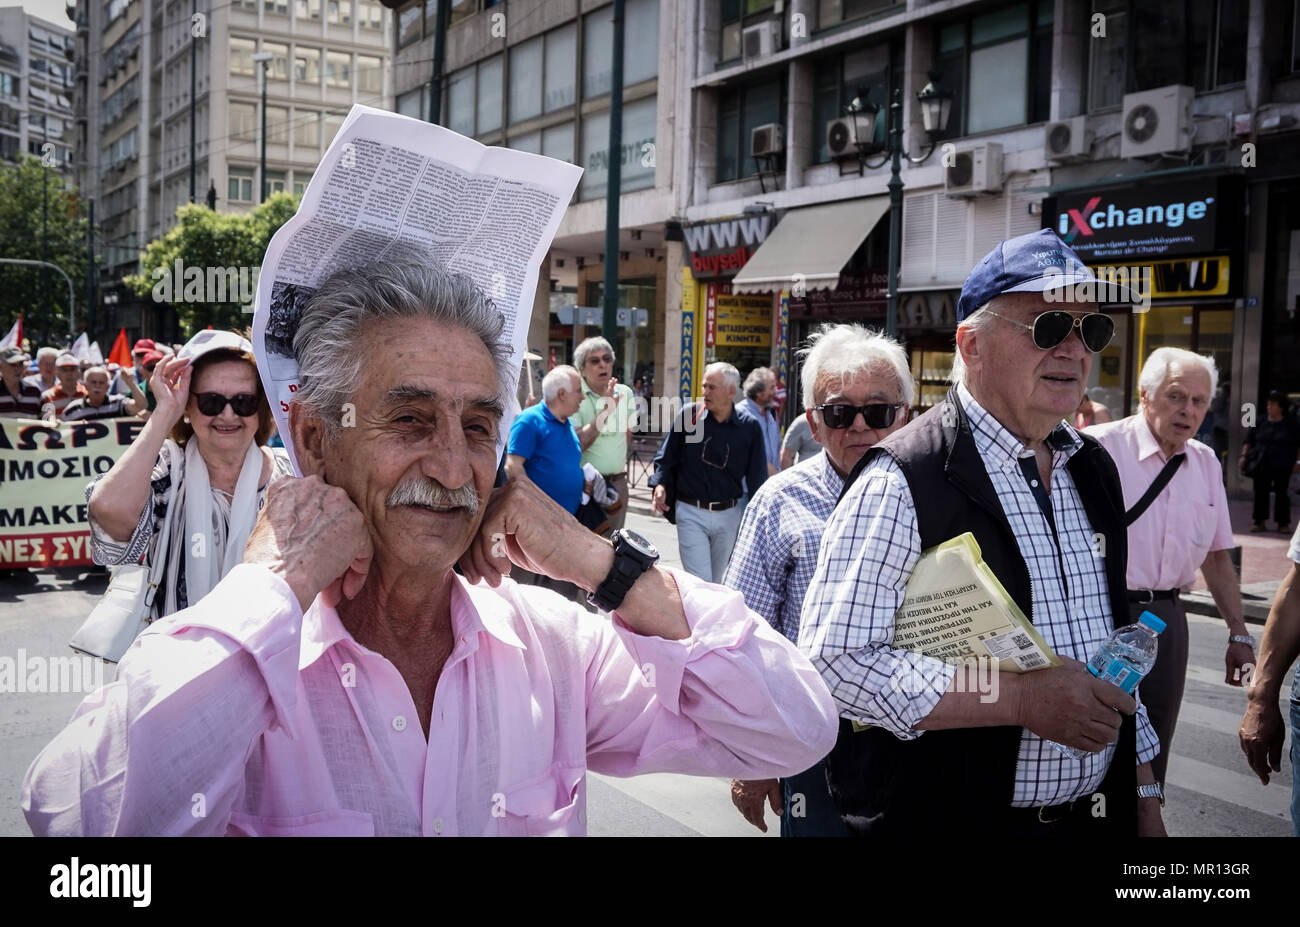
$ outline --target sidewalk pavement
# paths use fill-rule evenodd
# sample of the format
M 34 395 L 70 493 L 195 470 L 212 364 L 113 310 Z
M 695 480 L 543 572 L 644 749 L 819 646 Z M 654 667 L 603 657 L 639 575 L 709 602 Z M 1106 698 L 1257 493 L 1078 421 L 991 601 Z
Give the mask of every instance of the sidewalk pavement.
M 1243 616 L 1248 623 L 1263 625 L 1280 582 L 1291 568 L 1291 562 L 1286 556 L 1291 533 L 1282 534 L 1272 529 L 1259 533 L 1250 533 L 1251 515 L 1251 500 L 1229 500 L 1229 508 L 1235 543 L 1240 547 L 1240 570 Z M 1198 570 L 1195 587 L 1181 596 L 1184 606 L 1189 613 L 1219 617 L 1219 612 Z M 652 491 L 645 486 L 645 478 L 638 473 L 638 485 L 630 485 L 629 511 L 653 517 Z

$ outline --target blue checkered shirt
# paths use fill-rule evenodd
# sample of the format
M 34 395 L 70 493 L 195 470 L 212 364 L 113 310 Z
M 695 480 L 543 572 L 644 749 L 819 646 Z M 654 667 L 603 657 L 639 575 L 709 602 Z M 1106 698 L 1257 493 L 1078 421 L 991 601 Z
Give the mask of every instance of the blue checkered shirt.
M 844 485 L 824 451 L 768 479 L 748 503 L 723 584 L 741 592 L 747 605 L 792 642 L 798 642 L 800 612 L 805 594 L 813 576 L 823 530 Z
M 920 554 L 920 537 L 912 495 L 902 470 L 889 455 L 881 455 L 865 469 L 827 523 L 814 578 L 804 601 L 799 642 L 827 683 L 844 717 L 885 728 L 906 741 L 923 735 L 916 727 L 934 708 L 956 673 L 953 667 L 929 657 L 892 648 L 894 618 Z M 1018 461 L 1034 454 L 977 403 L 963 385 L 956 390 L 971 424 L 972 436 L 1030 573 L 1033 624 L 1057 654 L 1086 662 L 1112 631 L 1112 614 L 1103 560 L 1094 553 L 1094 533 L 1066 464 L 1083 443 L 1070 428 L 1071 446 L 1053 451 L 1051 501 L 1060 541 L 1059 561 L 1053 534 Z M 1097 791 L 1107 771 L 1116 746 L 1074 761 L 1063 756 L 1026 728 L 1020 742 L 1012 805 L 1021 807 L 1057 805 Z M 1160 748 L 1140 700 L 1137 721 L 1138 764 L 1149 762 Z M 897 683 L 918 678 L 934 682 L 921 686 Z

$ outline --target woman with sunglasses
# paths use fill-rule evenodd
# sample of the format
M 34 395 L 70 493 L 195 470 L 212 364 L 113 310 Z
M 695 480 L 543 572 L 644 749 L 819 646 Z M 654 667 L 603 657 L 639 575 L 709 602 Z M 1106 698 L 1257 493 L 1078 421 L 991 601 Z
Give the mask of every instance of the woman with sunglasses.
M 160 556 L 167 558 L 161 586 L 154 600 L 152 621 L 194 604 L 241 560 L 245 541 L 265 500 L 268 483 L 292 473 L 287 453 L 264 446 L 275 427 L 249 342 L 235 333 L 206 330 L 193 337 L 177 355 L 159 360 L 148 386 L 158 405 L 135 440 L 114 466 L 86 487 L 94 562 L 105 565 L 152 563 Z M 168 507 L 173 507 L 168 537 L 160 537 Z

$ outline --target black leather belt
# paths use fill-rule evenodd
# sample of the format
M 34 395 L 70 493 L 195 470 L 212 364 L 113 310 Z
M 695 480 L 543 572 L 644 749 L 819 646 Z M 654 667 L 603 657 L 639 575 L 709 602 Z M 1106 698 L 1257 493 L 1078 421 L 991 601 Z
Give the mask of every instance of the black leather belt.
M 702 509 L 710 511 L 723 511 L 735 506 L 740 501 L 735 499 L 718 502 L 703 502 L 678 495 L 677 501 Z
M 1130 603 L 1139 604 L 1147 604 L 1160 599 L 1177 600 L 1181 593 L 1181 589 L 1157 590 L 1146 589 L 1136 590 L 1129 589 L 1127 594 Z
M 1010 818 L 1025 826 L 1033 827 L 1037 825 L 1049 826 L 1060 824 L 1074 816 L 1088 812 L 1090 807 L 1086 797 L 1066 803 L 1050 806 L 1024 807 L 1013 807 L 1008 809 Z

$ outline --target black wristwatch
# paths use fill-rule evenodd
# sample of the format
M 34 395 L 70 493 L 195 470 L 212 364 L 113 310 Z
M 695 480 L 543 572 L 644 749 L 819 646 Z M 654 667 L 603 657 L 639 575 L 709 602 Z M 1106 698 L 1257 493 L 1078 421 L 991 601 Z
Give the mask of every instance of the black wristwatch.
M 615 557 L 610 572 L 596 590 L 588 595 L 588 602 L 603 611 L 611 612 L 621 605 L 627 593 L 640 576 L 654 566 L 660 556 L 655 546 L 645 538 L 630 530 L 620 529 L 612 535 Z

